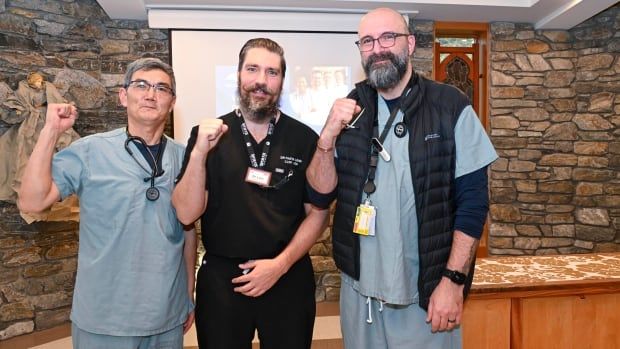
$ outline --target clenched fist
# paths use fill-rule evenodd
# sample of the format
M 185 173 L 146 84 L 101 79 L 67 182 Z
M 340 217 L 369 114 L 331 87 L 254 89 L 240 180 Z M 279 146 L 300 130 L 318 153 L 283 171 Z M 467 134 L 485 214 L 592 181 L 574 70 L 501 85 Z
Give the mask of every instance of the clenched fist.
M 78 115 L 76 107 L 72 104 L 58 104 L 50 103 L 47 108 L 46 117 L 46 126 L 50 128 L 59 133 L 61 133 L 71 128 L 75 122 Z
M 354 116 L 361 112 L 361 107 L 357 105 L 355 100 L 346 98 L 339 98 L 341 99 L 336 99 L 331 109 L 328 117 L 320 136 L 321 142 L 334 144 L 336 138 L 346 126 L 346 125 L 350 123 Z M 327 144 L 322 145 L 326 146 Z
M 206 154 L 216 145 L 223 134 L 228 131 L 228 126 L 224 124 L 222 120 L 213 118 L 205 119 L 200 123 L 196 143 L 194 150 Z

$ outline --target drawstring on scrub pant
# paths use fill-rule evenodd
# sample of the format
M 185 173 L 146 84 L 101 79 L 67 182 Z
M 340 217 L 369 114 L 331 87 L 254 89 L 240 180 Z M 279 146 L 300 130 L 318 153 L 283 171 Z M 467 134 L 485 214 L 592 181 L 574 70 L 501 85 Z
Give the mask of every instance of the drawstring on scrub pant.
M 372 299 L 371 297 L 367 297 L 366 303 L 368 306 L 368 316 L 366 320 L 366 321 L 368 324 L 372 324 L 373 323 L 372 316 L 372 312 L 371 305 Z M 383 305 L 386 303 L 383 301 L 378 299 L 379 305 L 380 303 L 379 312 L 382 312 L 383 310 Z

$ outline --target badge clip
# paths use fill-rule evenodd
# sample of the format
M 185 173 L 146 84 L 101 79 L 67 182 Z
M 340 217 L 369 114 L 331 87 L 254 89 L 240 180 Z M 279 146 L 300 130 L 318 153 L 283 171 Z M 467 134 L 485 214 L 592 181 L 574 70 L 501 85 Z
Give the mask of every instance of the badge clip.
M 375 137 L 373 138 L 372 139 L 372 143 L 375 148 L 378 152 L 381 157 L 385 162 L 390 162 L 391 158 L 390 154 L 385 149 L 379 140 Z

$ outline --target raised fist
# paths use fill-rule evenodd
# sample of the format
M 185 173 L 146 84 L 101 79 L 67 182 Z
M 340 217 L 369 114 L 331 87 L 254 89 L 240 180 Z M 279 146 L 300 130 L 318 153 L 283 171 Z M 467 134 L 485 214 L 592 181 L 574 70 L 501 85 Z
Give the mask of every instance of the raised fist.
M 194 149 L 201 152 L 205 154 L 209 152 L 216 145 L 223 134 L 228 131 L 228 126 L 224 124 L 221 119 L 211 118 L 207 118 L 202 121 L 199 126 L 198 134 L 195 147 Z
M 73 104 L 56 104 L 52 103 L 48 104 L 46 116 L 46 125 L 61 133 L 71 128 L 75 122 L 77 118 L 78 114 L 77 109 Z

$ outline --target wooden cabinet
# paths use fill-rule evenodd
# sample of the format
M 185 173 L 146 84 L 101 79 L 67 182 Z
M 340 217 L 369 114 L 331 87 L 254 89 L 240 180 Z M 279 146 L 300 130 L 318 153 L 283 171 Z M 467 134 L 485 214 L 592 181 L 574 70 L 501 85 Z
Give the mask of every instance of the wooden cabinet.
M 498 349 L 510 347 L 510 312 L 511 310 L 510 299 L 470 300 L 466 301 L 464 313 L 462 319 L 463 349 Z
M 545 343 L 544 348 L 553 348 L 564 349 L 599 348 L 603 349 L 620 348 L 620 293 L 614 294 L 600 294 L 542 298 L 524 299 L 516 306 L 520 306 L 521 334 L 518 348 L 536 348 L 539 343 Z M 549 334 L 563 334 L 558 336 Z
M 597 265 L 596 271 L 606 278 L 582 279 L 577 274 L 569 275 L 571 280 L 558 280 L 552 277 L 550 281 L 541 280 L 540 275 L 532 274 L 536 281 L 506 282 L 505 278 L 493 285 L 483 274 L 479 276 L 465 305 L 462 323 L 463 349 L 478 349 L 482 348 L 497 349 L 505 348 L 518 349 L 580 349 L 584 348 L 599 349 L 620 349 L 620 264 L 611 263 L 610 270 L 606 270 L 604 265 Z M 515 263 L 523 262 L 526 266 L 532 262 L 525 259 L 515 259 Z M 591 277 L 593 273 L 585 273 L 586 277 Z M 509 275 L 510 271 L 499 268 Z

